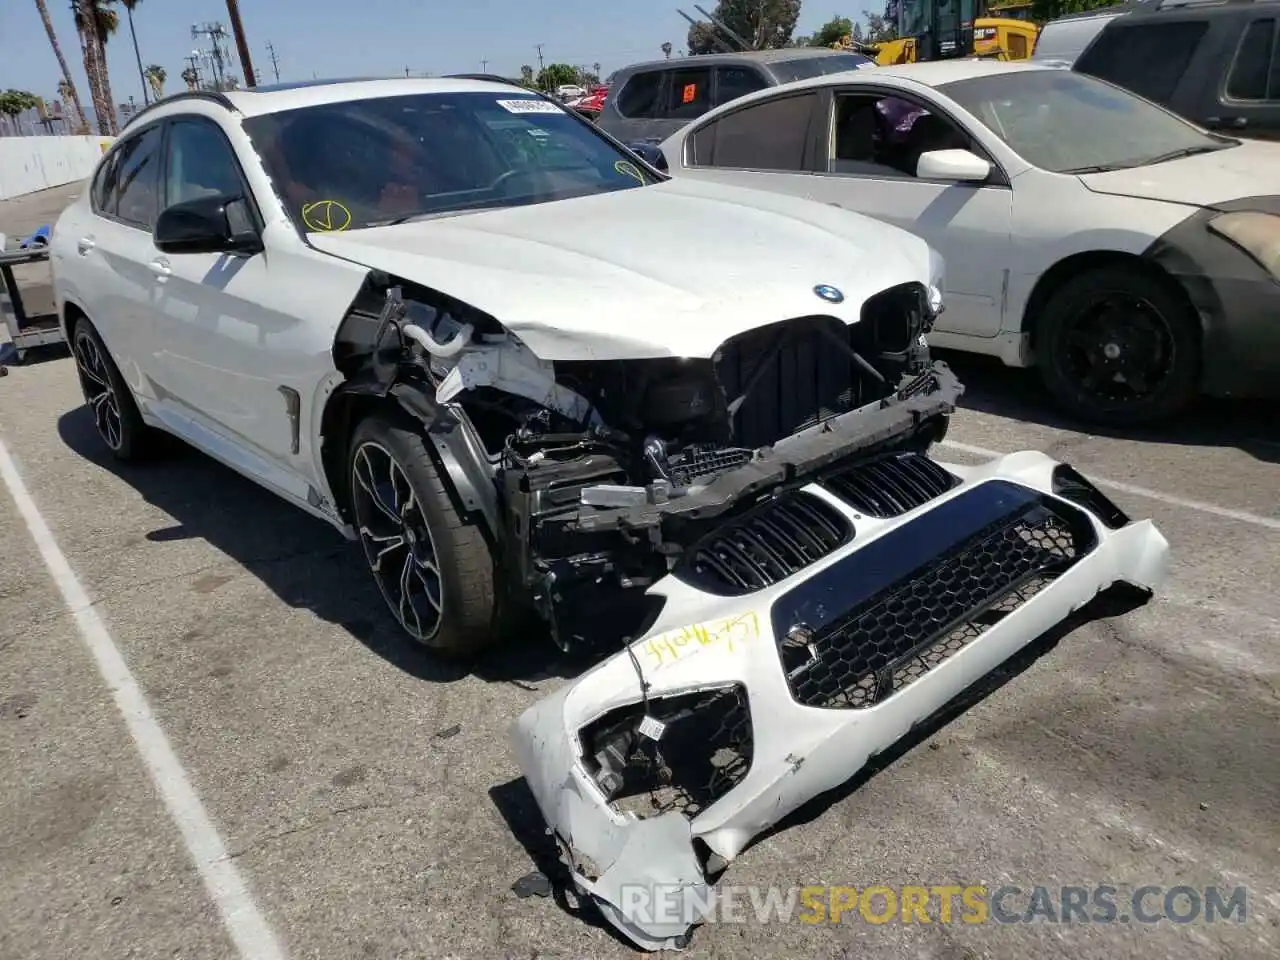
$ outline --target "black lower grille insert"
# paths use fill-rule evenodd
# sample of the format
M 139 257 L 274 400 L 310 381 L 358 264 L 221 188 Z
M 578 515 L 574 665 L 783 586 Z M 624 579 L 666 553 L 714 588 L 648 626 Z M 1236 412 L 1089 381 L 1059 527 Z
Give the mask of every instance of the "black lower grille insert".
M 852 525 L 829 503 L 804 492 L 792 492 L 769 502 L 717 529 L 690 550 L 686 561 L 677 568 L 676 574 L 687 582 L 709 592 L 724 596 L 742 595 L 773 585 L 825 557 L 853 539 Z
M 796 701 L 809 706 L 844 709 L 868 707 L 880 702 L 955 653 L 1084 556 L 1097 543 L 1087 518 L 1075 509 L 1029 489 L 1001 481 L 983 483 L 884 536 L 793 589 L 775 603 L 771 616 L 790 690 Z
M 874 518 L 889 518 L 902 515 L 944 494 L 959 484 L 959 479 L 924 455 L 909 452 L 883 456 L 848 467 L 823 479 L 822 484 L 859 512 Z
M 614 710 L 580 731 L 584 760 L 590 774 L 614 806 L 646 817 L 677 809 L 692 818 L 722 797 L 745 778 L 752 761 L 754 740 L 747 694 L 742 685 L 649 700 L 649 715 L 666 726 L 657 742 L 641 735 L 638 730 L 645 713 L 643 703 Z

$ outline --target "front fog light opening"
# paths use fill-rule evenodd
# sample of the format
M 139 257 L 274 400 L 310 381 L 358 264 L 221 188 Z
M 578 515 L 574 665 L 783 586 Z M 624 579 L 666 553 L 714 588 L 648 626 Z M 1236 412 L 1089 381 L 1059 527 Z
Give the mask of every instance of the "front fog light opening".
M 643 702 L 615 709 L 583 728 L 579 733 L 584 767 L 615 810 L 643 819 L 676 810 L 691 819 L 727 794 L 749 771 L 753 754 L 752 724 L 746 691 L 741 684 L 658 698 L 650 697 L 647 714 Z

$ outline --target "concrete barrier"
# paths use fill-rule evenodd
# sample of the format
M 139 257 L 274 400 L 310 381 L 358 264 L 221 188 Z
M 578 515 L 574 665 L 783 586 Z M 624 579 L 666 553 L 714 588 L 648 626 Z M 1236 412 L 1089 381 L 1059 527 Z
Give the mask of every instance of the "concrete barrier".
M 6 199 L 84 179 L 91 174 L 97 161 L 115 138 L 95 136 L 33 136 L 29 137 L 0 137 L 0 200 Z

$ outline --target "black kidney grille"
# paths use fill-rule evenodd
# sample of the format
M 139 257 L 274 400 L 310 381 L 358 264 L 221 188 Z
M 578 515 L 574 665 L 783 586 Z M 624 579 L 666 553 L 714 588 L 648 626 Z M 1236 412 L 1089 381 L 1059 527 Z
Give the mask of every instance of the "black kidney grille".
M 915 453 L 900 453 L 856 464 L 824 479 L 822 484 L 859 512 L 874 518 L 887 518 L 899 516 L 935 499 L 958 485 L 959 479 L 925 456 Z
M 838 511 L 823 500 L 802 492 L 795 492 L 771 501 L 761 508 L 717 530 L 693 549 L 678 575 L 699 588 L 721 595 L 738 595 L 757 591 L 777 583 L 827 556 L 853 539 L 853 528 Z

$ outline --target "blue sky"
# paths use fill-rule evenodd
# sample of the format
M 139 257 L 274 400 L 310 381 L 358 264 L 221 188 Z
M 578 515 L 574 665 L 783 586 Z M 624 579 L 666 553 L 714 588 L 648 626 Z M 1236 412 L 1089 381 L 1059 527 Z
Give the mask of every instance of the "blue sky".
M 543 44 L 544 63 L 601 64 L 602 75 L 639 60 L 660 57 L 664 40 L 682 50 L 688 26 L 676 9 L 698 16 L 691 2 L 619 3 L 614 0 L 549 0 L 536 4 L 512 0 L 465 0 L 461 3 L 413 0 L 239 0 L 253 63 L 265 82 L 273 80 L 266 44 L 274 45 L 282 81 L 331 76 L 385 75 L 411 69 L 414 73 L 491 72 L 517 76 L 521 64 L 538 65 L 536 44 Z M 192 23 L 214 21 L 228 25 L 224 0 L 141 0 L 134 18 L 144 66 L 156 62 L 167 70 L 166 93 L 180 89 L 184 57 L 205 43 L 191 40 Z M 33 0 L 0 0 L 0 89 L 14 87 L 54 100 L 59 71 Z M 116 101 L 142 100 L 138 71 L 122 10 L 122 27 L 107 46 L 111 78 Z M 88 106 L 81 55 L 68 0 L 46 0 L 54 25 L 86 110 Z M 808 0 L 802 11 L 796 34 L 807 34 L 836 13 L 832 0 Z M 854 0 L 845 15 L 857 17 L 865 4 Z M 714 0 L 695 0 L 710 11 Z

